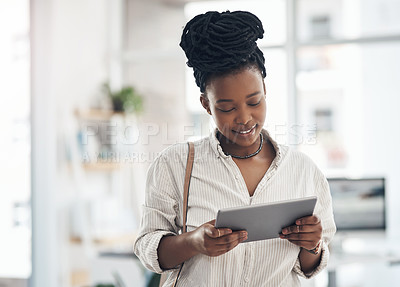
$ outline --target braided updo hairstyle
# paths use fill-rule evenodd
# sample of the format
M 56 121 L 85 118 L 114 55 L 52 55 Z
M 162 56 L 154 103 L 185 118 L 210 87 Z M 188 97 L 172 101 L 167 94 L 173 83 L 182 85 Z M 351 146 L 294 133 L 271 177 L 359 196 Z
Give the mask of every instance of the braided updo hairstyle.
M 261 22 L 256 16 L 249 12 L 241 11 L 237 11 L 231 12 L 227 11 L 221 13 L 213 11 L 198 15 L 187 23 L 183 31 L 180 44 L 185 53 L 188 60 L 187 65 L 193 68 L 196 84 L 204 94 L 209 80 L 213 77 L 232 73 L 240 70 L 245 67 L 258 67 L 264 79 L 266 75 L 264 63 L 265 61 L 263 54 L 256 44 L 256 40 L 263 38 L 264 29 Z

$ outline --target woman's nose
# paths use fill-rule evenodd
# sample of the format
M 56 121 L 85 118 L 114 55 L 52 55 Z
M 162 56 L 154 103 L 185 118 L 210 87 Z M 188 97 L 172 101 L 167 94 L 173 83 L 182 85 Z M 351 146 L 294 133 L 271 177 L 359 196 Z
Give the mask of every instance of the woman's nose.
M 239 111 L 238 109 L 237 115 L 235 120 L 236 124 L 245 125 L 249 122 L 251 121 L 252 117 L 250 111 L 249 111 L 245 109 L 240 109 Z

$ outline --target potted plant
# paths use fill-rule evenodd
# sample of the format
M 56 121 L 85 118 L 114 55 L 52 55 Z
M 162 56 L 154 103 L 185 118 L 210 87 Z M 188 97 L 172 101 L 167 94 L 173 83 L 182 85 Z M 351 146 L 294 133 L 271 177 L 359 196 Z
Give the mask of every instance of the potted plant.
M 111 91 L 110 87 L 108 83 L 103 85 L 104 91 L 111 101 L 113 109 L 116 112 L 134 113 L 137 114 L 141 113 L 143 110 L 143 100 L 142 96 L 137 93 L 135 89 L 131 86 L 125 86 L 120 90 L 115 92 Z

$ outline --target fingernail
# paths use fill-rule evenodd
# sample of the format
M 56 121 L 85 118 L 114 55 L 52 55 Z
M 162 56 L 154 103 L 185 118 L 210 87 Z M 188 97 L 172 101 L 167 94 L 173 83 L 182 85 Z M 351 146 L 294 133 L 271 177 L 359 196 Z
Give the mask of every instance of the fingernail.
M 298 225 L 302 224 L 301 223 L 301 220 L 297 220 L 296 223 Z
M 247 232 L 242 232 L 241 235 L 241 237 L 247 237 Z
M 283 229 L 282 232 L 284 234 L 288 233 L 288 230 L 287 229 Z

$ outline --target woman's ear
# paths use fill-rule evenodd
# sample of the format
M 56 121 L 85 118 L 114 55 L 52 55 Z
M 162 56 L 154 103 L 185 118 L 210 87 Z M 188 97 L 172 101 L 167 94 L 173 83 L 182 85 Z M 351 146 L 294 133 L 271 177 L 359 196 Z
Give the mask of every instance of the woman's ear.
M 201 94 L 200 99 L 200 101 L 203 107 L 207 112 L 207 113 L 211 115 L 211 109 L 210 111 L 209 101 L 206 95 L 205 94 Z

